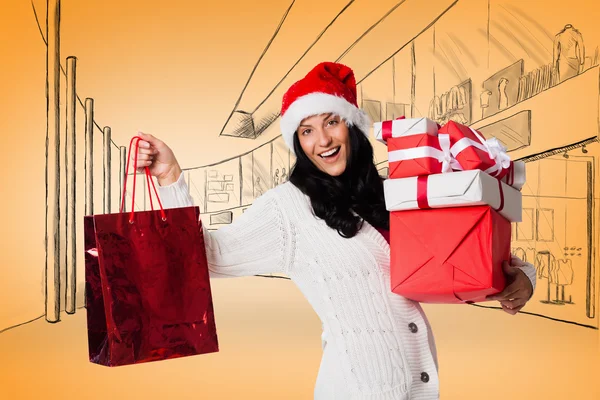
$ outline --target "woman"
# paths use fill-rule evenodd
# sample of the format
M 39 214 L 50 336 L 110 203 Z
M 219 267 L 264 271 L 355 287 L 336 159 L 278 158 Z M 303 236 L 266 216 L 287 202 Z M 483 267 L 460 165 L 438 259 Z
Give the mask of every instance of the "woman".
M 390 292 L 390 250 L 388 242 L 389 215 L 385 208 L 382 183 L 373 161 L 373 149 L 367 137 L 370 123 L 364 112 L 357 107 L 355 79 L 351 68 L 335 63 L 320 63 L 284 95 L 281 116 L 281 129 L 284 140 L 298 158 L 289 181 L 267 191 L 230 225 L 213 232 L 204 231 L 209 268 L 211 277 L 243 276 L 282 272 L 293 280 L 313 307 L 323 323 L 322 347 L 324 351 L 314 393 L 315 399 L 437 399 L 439 392 L 436 349 L 430 326 L 419 304 Z M 150 135 L 142 134 L 139 167 L 149 167 L 152 175 L 157 177 L 161 197 L 165 207 L 189 206 L 193 204 L 179 166 L 172 152 L 166 144 Z M 535 270 L 515 259 L 516 268 L 505 265 L 514 282 L 498 297 L 507 312 L 516 313 L 533 293 Z

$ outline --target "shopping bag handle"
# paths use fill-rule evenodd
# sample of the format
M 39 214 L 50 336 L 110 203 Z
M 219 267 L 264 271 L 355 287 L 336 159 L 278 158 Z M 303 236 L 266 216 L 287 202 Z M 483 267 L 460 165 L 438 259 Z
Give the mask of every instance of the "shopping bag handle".
M 136 141 L 135 146 L 134 166 L 134 170 L 137 171 L 137 167 L 139 143 L 142 138 L 138 136 L 134 136 L 131 140 L 129 146 L 126 167 L 120 212 L 123 213 L 125 208 L 125 198 L 127 183 L 127 178 L 129 171 L 129 165 L 131 150 L 133 146 L 133 142 Z M 148 167 L 145 167 L 145 171 L 146 179 L 148 183 L 148 187 L 151 209 L 154 210 L 152 199 L 152 194 L 150 190 L 150 183 L 153 188 L 160 207 L 161 215 L 163 221 L 166 221 L 166 215 L 159 196 L 153 181 Z M 132 204 L 129 220 L 129 224 L 133 224 L 135 198 L 136 180 L 137 173 L 134 172 L 133 177 Z

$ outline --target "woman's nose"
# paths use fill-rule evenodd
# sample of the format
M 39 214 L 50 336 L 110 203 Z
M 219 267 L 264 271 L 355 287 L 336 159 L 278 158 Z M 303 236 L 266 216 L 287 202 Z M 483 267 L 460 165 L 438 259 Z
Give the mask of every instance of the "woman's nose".
M 319 143 L 322 147 L 326 147 L 330 144 L 332 140 L 331 137 L 327 131 L 323 130 L 321 130 L 319 134 Z

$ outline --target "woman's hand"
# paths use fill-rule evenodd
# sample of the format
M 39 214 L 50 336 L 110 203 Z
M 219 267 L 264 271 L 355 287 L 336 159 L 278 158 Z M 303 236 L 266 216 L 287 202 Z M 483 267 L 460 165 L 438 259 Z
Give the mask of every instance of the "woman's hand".
M 137 172 L 143 172 L 146 166 L 148 167 L 151 175 L 156 177 L 160 186 L 165 186 L 177 181 L 182 171 L 173 152 L 165 143 L 151 135 L 140 132 L 137 135 L 143 139 L 139 141 L 137 168 Z M 132 153 L 130 162 L 133 166 L 135 154 Z
M 522 265 L 517 262 L 519 261 L 514 259 L 510 265 L 508 261 L 503 262 L 503 269 L 507 280 L 507 284 L 504 290 L 500 293 L 486 297 L 489 300 L 499 300 L 503 310 L 509 314 L 514 315 L 520 311 L 531 297 L 533 293 L 533 287 L 531 281 L 523 271 L 517 267 Z

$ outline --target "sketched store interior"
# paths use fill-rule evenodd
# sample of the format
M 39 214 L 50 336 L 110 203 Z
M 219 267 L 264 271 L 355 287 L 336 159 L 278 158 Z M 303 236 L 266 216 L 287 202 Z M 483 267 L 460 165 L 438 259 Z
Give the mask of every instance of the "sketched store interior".
M 600 152 L 598 141 L 599 53 L 597 44 L 584 43 L 584 36 L 571 24 L 556 26 L 554 36 L 539 43 L 547 49 L 547 58 L 507 55 L 509 44 L 503 40 L 501 55 L 493 56 L 494 36 L 489 37 L 488 68 L 482 68 L 485 57 L 469 53 L 469 48 L 484 48 L 479 41 L 487 39 L 472 33 L 485 28 L 473 22 L 466 26 L 456 23 L 456 16 L 475 3 L 484 8 L 486 1 L 457 4 L 449 13 L 363 77 L 358 76 L 359 102 L 374 122 L 403 116 L 412 117 L 426 116 L 442 124 L 451 120 L 477 128 L 487 137 L 497 137 L 507 146 L 512 159 L 525 161 L 527 166 L 527 183 L 523 190 L 523 222 L 514 224 L 512 251 L 538 269 L 538 289 L 528 307 L 528 312 L 598 328 L 598 260 L 598 207 L 594 205 L 600 196 L 595 182 L 598 177 L 597 159 Z M 210 230 L 229 223 L 266 190 L 286 181 L 295 160 L 279 136 L 247 153 L 213 165 L 185 169 L 191 194 L 208 218 L 204 218 Z M 490 25 L 502 31 L 506 21 L 517 17 L 505 11 L 489 14 Z M 384 145 L 374 143 L 380 174 L 387 175 L 387 154 Z M 263 130 L 267 134 L 279 126 L 273 123 Z
M 587 39 L 586 31 L 558 17 L 551 17 L 541 25 L 535 21 L 536 6 L 525 3 L 515 6 L 509 1 L 467 0 L 453 3 L 430 24 L 415 28 L 416 36 L 396 44 L 393 37 L 378 34 L 375 30 L 361 42 L 343 52 L 338 61 L 352 66 L 356 73 L 360 104 L 374 122 L 401 117 L 429 117 L 441 124 L 453 120 L 480 130 L 487 137 L 496 137 L 507 146 L 512 159 L 526 161 L 527 183 L 523 190 L 523 221 L 513 225 L 513 253 L 537 266 L 538 284 L 533 300 L 528 303 L 527 312 L 598 329 L 598 202 L 600 195 L 597 187 L 599 144 L 599 49 L 597 41 Z M 200 166 L 183 165 L 190 193 L 201 210 L 203 222 L 210 231 L 233 222 L 259 196 L 269 189 L 288 180 L 295 160 L 279 135 L 276 117 L 281 102 L 276 95 L 285 85 L 263 90 L 274 95 L 257 105 L 248 103 L 248 112 L 235 109 L 225 124 L 223 135 L 248 141 L 250 151 L 213 164 Z M 85 200 L 77 202 L 77 215 L 116 211 L 120 203 L 125 161 L 125 147 L 111 144 L 109 131 L 103 135 L 86 136 L 100 151 L 77 154 L 79 164 L 91 170 L 91 158 L 95 159 L 95 183 L 86 180 Z M 55 303 L 66 298 L 70 311 L 83 304 L 83 254 L 77 253 L 77 259 L 60 266 L 61 286 L 50 276 L 44 278 L 48 287 L 60 287 L 60 294 L 48 291 Z M 144 179 L 137 179 L 136 210 L 149 210 L 148 188 Z M 387 154 L 385 146 L 373 140 L 378 168 L 383 177 L 387 174 Z M 121 168 L 110 167 L 110 147 L 118 147 Z M 93 102 L 86 98 L 85 111 L 93 118 Z M 65 278 L 75 270 L 78 278 L 74 283 Z M 382 50 L 367 48 L 378 41 Z M 76 248 L 82 248 L 82 238 L 77 236 Z M 56 312 L 46 318 L 50 321 L 59 318 Z M 462 15 L 470 15 L 468 23 L 463 22 Z M 366 54 L 377 54 L 367 60 Z
M 598 178 L 598 109 L 599 87 L 598 46 L 584 48 L 582 34 L 569 24 L 557 27 L 557 32 L 552 41 L 541 42 L 554 51 L 542 65 L 527 57 L 516 60 L 499 57 L 494 70 L 491 64 L 487 76 L 466 57 L 460 58 L 449 54 L 467 54 L 470 47 L 469 36 L 456 24 L 445 24 L 440 21 L 361 82 L 362 103 L 374 120 L 389 119 L 403 115 L 410 117 L 426 116 L 442 124 L 450 120 L 469 125 L 479 130 L 487 137 L 496 137 L 506 145 L 512 159 L 526 161 L 527 183 L 523 189 L 523 222 L 513 224 L 512 252 L 535 265 L 538 272 L 538 286 L 533 300 L 528 305 L 528 312 L 598 328 L 597 296 L 598 290 L 597 256 L 598 242 L 598 189 L 595 183 Z M 385 157 L 385 149 L 380 146 L 378 156 Z M 462 42 L 445 40 L 460 37 Z

